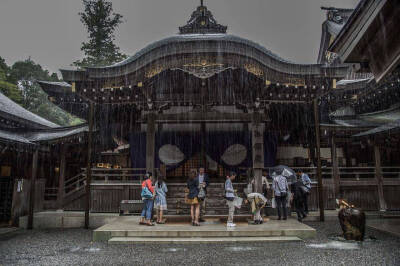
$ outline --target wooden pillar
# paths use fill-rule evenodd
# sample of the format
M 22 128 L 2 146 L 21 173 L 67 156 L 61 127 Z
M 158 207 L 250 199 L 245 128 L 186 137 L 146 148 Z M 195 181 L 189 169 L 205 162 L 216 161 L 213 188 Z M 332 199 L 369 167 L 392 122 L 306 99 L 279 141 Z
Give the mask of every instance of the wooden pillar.
M 94 113 L 94 104 L 92 101 L 90 104 L 89 116 L 88 120 L 89 124 L 88 141 L 87 167 L 86 170 L 86 192 L 85 213 L 85 229 L 89 229 L 90 223 L 89 218 L 91 198 L 91 188 L 92 166 L 92 141 L 93 129 L 94 117 L 93 119 Z
M 254 174 L 255 182 L 254 186 L 255 192 L 262 193 L 262 173 L 264 166 L 264 137 L 263 139 L 264 134 L 263 123 L 260 123 L 261 118 L 261 114 L 256 111 L 253 115 L 252 130 L 252 144 L 253 166 L 253 170 Z
M 384 197 L 383 184 L 383 176 L 381 166 L 381 160 L 380 149 L 378 145 L 374 143 L 375 168 L 375 177 L 377 184 L 377 185 L 379 204 L 380 211 L 386 211 L 387 207 Z
M 317 162 L 317 169 L 316 174 L 318 182 L 318 198 L 320 214 L 320 220 L 322 223 L 325 219 L 324 214 L 324 209 L 323 188 L 322 179 L 321 160 L 321 156 L 320 145 L 321 147 L 320 138 L 320 127 L 319 116 L 318 99 L 314 99 L 314 109 L 315 131 L 316 150 Z
M 335 136 L 332 136 L 331 141 L 331 148 L 332 168 L 332 176 L 334 187 L 335 197 L 338 198 L 340 197 L 340 180 L 338 163 L 337 156 L 337 150 Z
M 207 123 L 203 122 L 201 124 L 201 164 L 206 170 L 207 168 L 207 162 L 205 149 L 206 141 L 206 124 Z
M 37 175 L 38 165 L 39 150 L 35 148 L 32 159 L 32 169 L 30 187 L 29 208 L 27 229 L 31 230 L 32 228 L 33 230 L 34 207 L 35 197 L 35 188 Z
M 147 125 L 146 136 L 146 172 L 151 172 L 154 176 L 154 171 L 155 151 L 155 115 L 156 114 L 152 113 L 148 115 Z
M 63 208 L 63 204 L 65 193 L 65 185 L 66 165 L 66 158 L 67 148 L 68 148 L 66 144 L 62 144 L 60 150 L 60 157 L 59 174 L 58 193 L 57 197 L 57 201 L 58 209 L 62 209 Z

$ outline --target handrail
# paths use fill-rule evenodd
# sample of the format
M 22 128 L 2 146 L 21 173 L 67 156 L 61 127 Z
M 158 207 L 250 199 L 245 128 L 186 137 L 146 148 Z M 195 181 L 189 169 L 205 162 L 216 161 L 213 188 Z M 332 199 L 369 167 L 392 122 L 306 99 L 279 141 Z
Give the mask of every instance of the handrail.
M 67 184 L 71 182 L 71 181 L 80 177 L 83 173 L 81 171 L 80 173 L 71 178 L 70 177 L 67 181 L 66 179 L 65 186 L 69 186 Z
M 75 185 L 80 183 L 85 180 L 86 180 L 86 176 L 82 175 L 82 178 L 78 179 L 72 183 L 67 186 L 64 187 L 66 188 L 73 187 Z

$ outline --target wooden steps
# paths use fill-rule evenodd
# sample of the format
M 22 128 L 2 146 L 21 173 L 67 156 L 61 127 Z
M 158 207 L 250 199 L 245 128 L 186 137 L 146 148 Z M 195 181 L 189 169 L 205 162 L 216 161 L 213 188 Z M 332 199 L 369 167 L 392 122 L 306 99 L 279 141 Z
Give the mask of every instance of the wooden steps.
M 223 195 L 224 187 L 224 183 L 211 183 L 207 189 L 206 210 L 206 215 L 219 215 L 228 213 L 228 209 L 227 205 Z M 186 204 L 184 199 L 185 195 L 185 184 L 180 185 L 182 186 L 170 185 L 168 187 L 169 191 L 168 192 L 167 200 L 168 208 L 168 214 L 190 214 L 190 206 Z M 249 214 L 248 207 L 244 205 L 242 209 L 237 209 L 236 212 L 238 214 Z M 239 189 L 237 190 L 242 192 L 245 185 L 241 184 L 235 184 L 235 189 Z M 244 195 L 239 194 L 239 196 L 244 197 Z

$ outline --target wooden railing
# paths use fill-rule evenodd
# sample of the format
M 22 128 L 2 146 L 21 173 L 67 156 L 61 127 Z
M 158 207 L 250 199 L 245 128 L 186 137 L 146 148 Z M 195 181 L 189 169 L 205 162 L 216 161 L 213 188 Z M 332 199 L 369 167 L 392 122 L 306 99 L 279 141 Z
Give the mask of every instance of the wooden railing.
M 92 168 L 92 183 L 99 182 L 109 183 L 128 182 L 140 182 L 143 178 L 146 173 L 146 168 L 130 168 L 114 169 L 96 168 Z M 86 177 L 86 169 L 84 169 L 83 176 Z
M 377 208 L 377 201 L 375 171 L 375 167 L 339 167 L 340 186 L 342 191 L 347 198 L 355 204 L 368 210 L 372 210 Z M 130 195 L 140 195 L 140 189 L 137 187 L 145 174 L 146 169 L 142 168 L 108 169 L 98 168 L 92 168 L 92 189 L 102 193 L 122 189 Z M 400 186 L 400 167 L 395 166 L 393 167 L 382 167 L 383 183 L 386 197 L 391 209 L 395 209 L 400 208 L 400 201 L 397 200 L 398 196 L 396 191 Z M 70 201 L 75 201 L 84 194 L 86 182 L 86 170 L 67 180 L 65 183 L 64 199 L 66 204 Z M 325 207 L 328 209 L 335 208 L 335 204 L 334 181 L 332 177 L 332 167 L 323 167 L 322 172 L 324 188 L 324 197 L 326 197 Z M 317 209 L 317 196 L 316 167 L 292 167 L 293 170 L 301 169 L 310 176 L 313 182 L 313 190 L 311 204 L 313 209 Z M 58 188 L 46 188 L 45 193 L 45 199 L 53 201 L 57 200 L 58 194 Z M 98 206 L 96 210 L 100 211 L 102 207 Z M 79 207 L 69 208 L 74 209 L 81 209 Z M 93 204 L 101 204 L 98 202 L 93 202 Z M 117 202 L 112 204 L 117 206 Z M 177 185 L 172 183 L 168 185 Z
M 84 174 L 84 172 L 83 172 L 69 179 L 65 182 L 65 185 L 64 190 L 65 196 L 67 196 L 75 192 L 76 191 L 83 189 L 86 184 L 86 177 Z
M 351 179 L 358 180 L 366 178 L 374 178 L 376 173 L 375 171 L 375 167 L 338 167 L 339 172 L 338 172 L 340 179 Z M 392 167 L 381 167 L 383 178 L 396 178 L 400 179 L 400 166 L 394 166 Z M 309 175 L 311 179 L 316 179 L 316 175 L 317 167 L 289 167 L 296 171 L 300 169 L 305 173 Z M 323 178 L 332 178 L 333 172 L 333 167 L 322 167 L 321 169 Z M 265 170 L 271 173 L 273 172 L 272 168 L 265 168 Z

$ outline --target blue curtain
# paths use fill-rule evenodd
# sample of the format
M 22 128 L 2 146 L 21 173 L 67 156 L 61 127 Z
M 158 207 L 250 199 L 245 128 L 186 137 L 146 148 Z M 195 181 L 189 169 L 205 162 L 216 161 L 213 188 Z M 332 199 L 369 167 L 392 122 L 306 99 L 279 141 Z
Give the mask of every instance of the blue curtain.
M 236 170 L 240 167 L 251 167 L 252 161 L 251 136 L 249 132 L 243 131 L 233 132 L 214 132 L 206 134 L 205 149 L 208 156 L 215 161 L 221 165 L 225 168 L 231 170 Z M 239 164 L 234 166 L 226 164 L 221 158 L 227 148 L 235 144 L 240 144 L 247 148 L 247 155 L 244 161 Z
M 252 141 L 250 132 L 212 132 L 205 135 L 205 150 L 207 155 L 212 159 L 227 169 L 236 171 L 240 167 L 252 167 Z M 194 155 L 201 151 L 201 136 L 199 132 L 162 132 L 156 134 L 155 141 L 155 167 L 159 167 L 161 162 L 158 153 L 159 149 L 164 145 L 169 144 L 177 146 L 186 158 L 178 164 L 166 167 L 169 171 L 182 165 Z M 132 168 L 146 168 L 146 133 L 141 132 L 131 134 L 130 139 L 130 145 Z M 276 134 L 268 132 L 264 134 L 264 165 L 267 167 L 272 167 L 276 165 L 276 161 L 278 138 Z M 230 146 L 236 144 L 240 144 L 247 148 L 247 155 L 244 161 L 239 164 L 234 166 L 226 164 L 221 158 L 224 153 Z
M 166 170 L 172 170 L 182 165 L 194 155 L 201 150 L 201 138 L 199 133 L 195 132 L 162 132 L 156 134 L 156 151 L 155 166 L 159 167 L 161 163 L 158 153 L 159 149 L 164 145 L 168 144 L 177 146 L 184 155 L 185 159 L 179 163 L 174 165 L 168 165 Z
M 130 142 L 131 162 L 131 167 L 134 168 L 146 168 L 146 133 L 142 132 L 138 133 L 131 133 L 130 138 Z
M 278 145 L 278 138 L 277 134 L 273 133 L 266 132 L 264 135 L 264 166 L 267 167 L 271 167 L 276 166 L 277 147 Z

